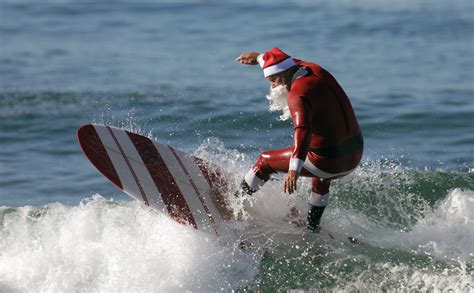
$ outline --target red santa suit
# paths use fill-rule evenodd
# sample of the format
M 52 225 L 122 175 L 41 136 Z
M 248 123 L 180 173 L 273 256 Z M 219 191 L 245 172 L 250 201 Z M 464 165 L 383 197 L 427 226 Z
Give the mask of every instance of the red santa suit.
M 263 69 L 266 77 L 281 72 L 294 66 L 300 67 L 293 77 L 288 95 L 288 104 L 294 128 L 294 142 L 292 146 L 282 149 L 266 151 L 261 154 L 253 168 L 245 175 L 245 181 L 251 192 L 258 190 L 270 177 L 272 173 L 294 170 L 305 176 L 313 177 L 312 196 L 310 203 L 315 206 L 326 206 L 329 199 L 329 186 L 331 179 L 339 178 L 352 172 L 360 162 L 363 151 L 363 140 L 360 128 L 350 102 L 346 94 L 333 76 L 319 65 L 291 58 L 279 49 L 275 48 L 258 57 L 259 62 Z

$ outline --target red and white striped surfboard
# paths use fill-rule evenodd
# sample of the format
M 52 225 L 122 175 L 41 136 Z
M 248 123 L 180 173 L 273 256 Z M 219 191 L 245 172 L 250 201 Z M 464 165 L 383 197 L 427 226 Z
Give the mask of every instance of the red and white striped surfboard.
M 198 158 L 186 154 L 167 145 L 132 132 L 110 126 L 93 124 L 88 124 L 78 128 L 78 139 L 82 149 L 86 156 L 98 170 L 118 187 L 133 198 L 166 213 L 172 218 L 181 223 L 191 224 L 194 228 L 215 234 L 219 236 L 221 232 L 221 225 L 224 220 L 212 197 L 212 191 L 225 189 L 225 181 L 218 171 Z

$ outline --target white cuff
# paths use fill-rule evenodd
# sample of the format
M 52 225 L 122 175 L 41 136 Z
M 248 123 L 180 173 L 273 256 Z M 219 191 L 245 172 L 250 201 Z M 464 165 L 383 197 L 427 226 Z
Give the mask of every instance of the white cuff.
M 289 171 L 297 171 L 299 174 L 303 166 L 304 162 L 304 161 L 298 158 L 291 158 L 289 164 Z
M 265 181 L 256 176 L 256 174 L 252 167 L 245 176 L 244 179 L 247 184 L 252 190 L 254 192 L 260 189 L 265 183 Z
M 321 195 L 314 192 L 312 192 L 312 195 L 309 201 L 309 203 L 313 206 L 323 207 L 328 205 L 330 194 L 329 192 L 324 195 Z

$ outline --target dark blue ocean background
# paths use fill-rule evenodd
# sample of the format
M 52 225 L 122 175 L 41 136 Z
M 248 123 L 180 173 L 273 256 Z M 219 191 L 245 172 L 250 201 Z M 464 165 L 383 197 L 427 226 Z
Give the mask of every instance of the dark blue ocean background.
M 474 222 L 474 3 L 470 0 L 448 1 L 374 1 L 65 1 L 1 0 L 0 5 L 0 292 L 93 291 L 191 291 L 303 289 L 368 290 L 388 289 L 473 291 Z M 102 123 L 131 129 L 222 165 L 238 180 L 262 151 L 292 144 L 292 123 L 277 121 L 278 114 L 269 113 L 265 97 L 269 86 L 258 67 L 238 65 L 233 59 L 243 52 L 264 51 L 277 45 L 293 57 L 318 63 L 334 74 L 350 98 L 364 133 L 366 147 L 363 162 L 358 171 L 333 186 L 333 199 L 323 220 L 331 227 L 354 232 L 369 245 L 357 249 L 328 242 L 310 243 L 297 239 L 268 246 L 265 254 L 249 254 L 209 245 L 196 235 L 156 215 L 133 202 L 97 172 L 82 154 L 76 139 L 76 129 L 85 123 Z M 258 196 L 249 216 L 272 219 L 271 199 L 286 198 L 276 180 Z M 310 193 L 304 180 L 295 201 L 303 204 Z

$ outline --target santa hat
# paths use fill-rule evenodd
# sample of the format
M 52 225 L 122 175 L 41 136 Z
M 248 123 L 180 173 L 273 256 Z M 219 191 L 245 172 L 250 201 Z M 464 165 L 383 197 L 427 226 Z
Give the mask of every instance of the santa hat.
M 257 60 L 263 70 L 265 78 L 266 77 L 279 73 L 288 69 L 296 65 L 295 61 L 288 55 L 277 47 L 271 49 L 263 54 L 260 54 L 257 58 Z

